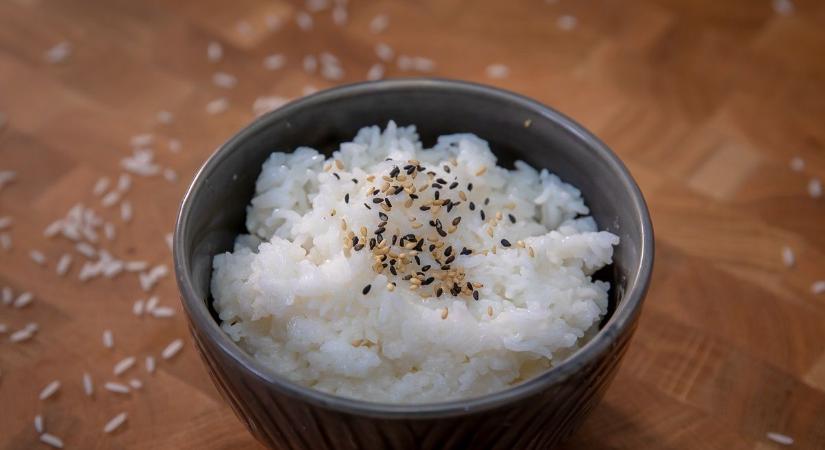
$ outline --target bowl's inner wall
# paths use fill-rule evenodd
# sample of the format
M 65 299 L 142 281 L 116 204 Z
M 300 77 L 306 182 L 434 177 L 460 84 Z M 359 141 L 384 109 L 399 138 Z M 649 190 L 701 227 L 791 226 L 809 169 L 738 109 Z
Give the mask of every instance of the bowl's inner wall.
M 613 265 L 600 271 L 596 277 L 611 282 L 610 315 L 619 304 L 632 274 L 637 273 L 642 232 L 631 194 L 623 183 L 616 168 L 590 148 L 584 137 L 544 116 L 532 107 L 496 96 L 444 89 L 406 90 L 397 88 L 372 90 L 356 95 L 342 94 L 313 96 L 279 110 L 241 132 L 227 144 L 231 149 L 217 165 L 215 160 L 205 168 L 203 182 L 192 194 L 184 247 L 191 268 L 194 287 L 211 308 L 210 282 L 212 259 L 218 253 L 232 250 L 235 236 L 246 232 L 244 225 L 247 206 L 254 192 L 254 185 L 265 159 L 274 151 L 291 151 L 299 146 L 308 146 L 330 153 L 342 142 L 350 141 L 360 127 L 374 125 L 385 126 L 390 119 L 401 125 L 415 124 L 426 147 L 432 145 L 439 135 L 462 132 L 473 133 L 488 141 L 500 164 L 511 167 L 514 160 L 521 159 L 537 168 L 546 168 L 580 189 L 599 227 L 620 235 L 621 243 L 615 250 Z

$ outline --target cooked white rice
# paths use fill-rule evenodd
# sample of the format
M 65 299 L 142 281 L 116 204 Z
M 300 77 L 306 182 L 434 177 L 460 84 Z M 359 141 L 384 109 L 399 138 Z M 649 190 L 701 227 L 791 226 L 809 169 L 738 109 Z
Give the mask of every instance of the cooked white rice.
M 247 234 L 238 237 L 233 251 L 215 257 L 212 284 L 214 304 L 226 333 L 260 361 L 290 380 L 338 395 L 375 401 L 406 403 L 439 401 L 481 395 L 510 387 L 552 366 L 580 347 L 595 331 L 607 309 L 609 284 L 590 278 L 595 271 L 610 263 L 618 237 L 598 229 L 577 189 L 545 170 L 539 171 L 520 161 L 512 171 L 499 167 L 486 142 L 471 134 L 443 135 L 432 149 L 424 149 L 413 127 L 397 127 L 392 121 L 383 132 L 377 126 L 360 129 L 353 142 L 343 143 L 329 160 L 311 148 L 301 147 L 290 153 L 273 153 L 263 166 L 247 216 Z M 399 268 L 407 267 L 396 275 L 375 263 L 372 247 L 353 248 L 352 235 L 374 237 L 381 220 L 387 220 L 383 238 L 413 234 L 425 240 L 417 264 L 408 254 L 403 265 L 399 253 L 416 250 L 391 246 Z M 416 166 L 416 159 L 424 168 L 413 181 L 418 199 L 407 206 L 408 193 L 369 195 L 397 167 Z M 419 207 L 433 200 L 436 189 L 417 190 L 423 185 L 436 182 L 445 180 L 439 199 L 461 202 L 448 213 L 446 205 L 425 211 Z M 457 286 L 426 280 L 430 276 L 461 277 L 455 271 L 464 271 L 456 296 L 447 291 Z M 432 265 L 416 289 L 400 275 L 424 270 L 423 265 Z M 429 222 L 437 217 L 448 231 L 442 239 Z M 454 260 L 449 270 L 439 268 L 450 258 L 442 253 L 451 245 Z M 435 238 L 444 243 L 434 251 L 440 262 L 427 250 Z M 373 203 L 373 198 L 391 198 L 392 205 Z M 455 230 L 450 229 L 456 217 L 462 217 Z M 407 182 L 395 176 L 392 186 Z M 465 247 L 473 253 L 458 255 Z

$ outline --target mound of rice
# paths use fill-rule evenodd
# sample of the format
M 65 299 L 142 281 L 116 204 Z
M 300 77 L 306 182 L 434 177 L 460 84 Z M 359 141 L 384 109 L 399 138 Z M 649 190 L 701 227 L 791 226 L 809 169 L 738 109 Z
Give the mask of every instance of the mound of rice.
M 302 147 L 291 153 L 273 153 L 263 165 L 245 223 L 250 234 L 238 236 L 234 251 L 215 256 L 211 289 L 224 332 L 261 362 L 289 380 L 337 395 L 380 402 L 403 403 L 430 402 L 483 395 L 509 387 L 544 371 L 580 347 L 593 335 L 607 308 L 608 283 L 590 279 L 593 272 L 610 263 L 618 237 L 598 229 L 577 189 L 545 170 L 539 171 L 520 161 L 512 171 L 499 167 L 486 141 L 470 134 L 442 135 L 432 149 L 424 149 L 413 126 L 399 128 L 391 121 L 383 132 L 376 126 L 363 128 L 328 159 L 314 149 Z

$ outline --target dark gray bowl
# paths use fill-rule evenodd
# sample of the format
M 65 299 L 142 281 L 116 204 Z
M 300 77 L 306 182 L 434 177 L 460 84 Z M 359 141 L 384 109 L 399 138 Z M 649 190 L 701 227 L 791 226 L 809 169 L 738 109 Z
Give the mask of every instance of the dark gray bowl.
M 524 97 L 490 87 L 447 80 L 415 79 L 362 83 L 324 91 L 289 104 L 254 121 L 219 148 L 199 171 L 183 200 L 174 235 L 174 268 L 192 334 L 212 379 L 252 434 L 264 444 L 279 449 L 387 449 L 548 448 L 570 434 L 595 406 L 611 380 L 632 336 L 650 279 L 653 261 L 653 232 L 647 209 L 638 187 L 616 155 L 584 128 L 556 111 Z M 303 144 L 327 151 L 352 138 L 360 127 L 377 124 L 384 125 L 391 119 L 402 125 L 415 124 L 426 146 L 441 134 L 470 131 L 487 140 L 504 166 L 519 158 L 534 166 L 547 168 L 580 189 L 599 226 L 621 236 L 612 264 L 596 275 L 611 282 L 610 312 L 597 336 L 571 357 L 545 373 L 510 389 L 482 397 L 440 403 L 409 405 L 371 403 L 333 396 L 289 382 L 253 359 L 222 332 L 211 308 L 210 281 L 213 255 L 231 249 L 236 236 L 243 231 L 245 215 L 262 163 L 272 151 L 288 151 Z

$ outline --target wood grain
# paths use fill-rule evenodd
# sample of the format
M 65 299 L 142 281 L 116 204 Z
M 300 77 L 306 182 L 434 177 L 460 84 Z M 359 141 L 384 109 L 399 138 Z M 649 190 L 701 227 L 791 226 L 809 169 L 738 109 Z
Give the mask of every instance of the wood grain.
M 300 31 L 292 17 L 306 7 L 301 1 L 235 0 L 128 1 L 124 0 L 1 0 L 0 5 L 0 111 L 8 122 L 0 126 L 0 170 L 15 170 L 18 180 L 0 191 L 0 216 L 12 216 L 13 249 L 0 252 L 0 285 L 34 292 L 36 301 L 21 310 L 0 305 L 0 321 L 13 331 L 35 321 L 41 329 L 31 341 L 15 344 L 0 334 L 0 449 L 37 448 L 33 416 L 43 414 L 48 432 L 61 437 L 68 448 L 259 448 L 214 389 L 191 345 L 150 375 L 141 366 L 117 378 L 111 368 L 122 357 L 156 355 L 174 338 L 187 336 L 172 277 L 165 277 L 153 292 L 179 313 L 172 319 L 137 318 L 131 314 L 132 301 L 146 297 L 133 274 L 79 283 L 80 254 L 65 279 L 53 273 L 58 257 L 73 248 L 65 239 L 43 240 L 43 228 L 81 201 L 118 226 L 116 239 L 103 245 L 118 257 L 170 264 L 164 235 L 171 232 L 178 201 L 195 170 L 217 145 L 253 118 L 252 103 L 261 95 L 296 98 L 309 89 L 362 80 L 375 62 L 374 44 L 386 42 L 399 54 L 428 57 L 437 63 L 435 75 L 494 84 L 537 98 L 576 118 L 600 136 L 626 161 L 648 200 L 657 234 L 657 269 L 636 337 L 607 397 L 564 448 L 613 449 L 768 449 L 781 447 L 765 438 L 769 430 L 794 437 L 794 448 L 825 448 L 825 296 L 811 294 L 811 283 L 825 278 L 825 200 L 811 198 L 805 189 L 810 178 L 825 178 L 825 32 L 825 3 L 797 0 L 792 15 L 776 14 L 769 1 L 647 0 L 628 2 L 609 0 L 500 2 L 495 0 L 349 1 L 347 25 L 333 24 L 330 7 L 315 13 L 312 31 Z M 114 208 L 104 208 L 90 190 L 100 176 L 117 177 L 132 135 L 154 133 L 157 162 L 178 172 L 177 181 L 136 177 L 127 198 L 135 208 L 134 220 L 123 224 Z M 301 70 L 301 58 L 324 51 L 340 57 L 346 76 L 334 82 Z M 123 397 L 101 390 L 104 380 L 141 378 L 144 388 Z M 64 39 L 72 44 L 73 52 L 62 64 L 47 64 L 43 53 Z M 122 410 L 130 413 L 126 426 L 111 435 L 102 434 L 103 423 Z M 233 90 L 214 86 L 210 78 L 216 70 L 231 73 L 240 80 Z M 271 53 L 284 53 L 288 65 L 279 71 L 265 71 L 261 60 Z M 222 42 L 225 57 L 218 63 L 208 62 L 205 49 L 210 41 Z M 493 63 L 507 64 L 511 73 L 504 79 L 488 79 L 484 68 Z M 98 385 L 93 399 L 83 396 L 80 375 L 88 370 Z M 222 115 L 205 114 L 207 102 L 225 96 L 231 105 Z M 38 392 L 53 378 L 63 381 L 61 392 L 43 402 Z M 370 21 L 379 13 L 389 14 L 389 28 L 378 35 L 369 31 Z M 796 251 L 796 265 L 785 268 L 779 255 L 784 245 Z M 101 332 L 112 328 L 117 343 L 111 351 L 101 346 Z M 576 16 L 577 27 L 565 32 L 556 25 L 562 15 Z M 27 255 L 34 248 L 47 254 L 47 267 L 37 266 Z M 389 64 L 385 66 L 388 77 L 421 75 Z M 174 113 L 174 123 L 159 124 L 154 115 L 163 109 Z M 788 163 L 794 155 L 805 159 L 804 171 L 792 172 Z M 279 30 L 265 27 L 269 14 L 284 19 Z M 179 154 L 167 150 L 170 138 L 182 142 Z M 242 32 L 239 22 L 248 22 L 252 32 Z

